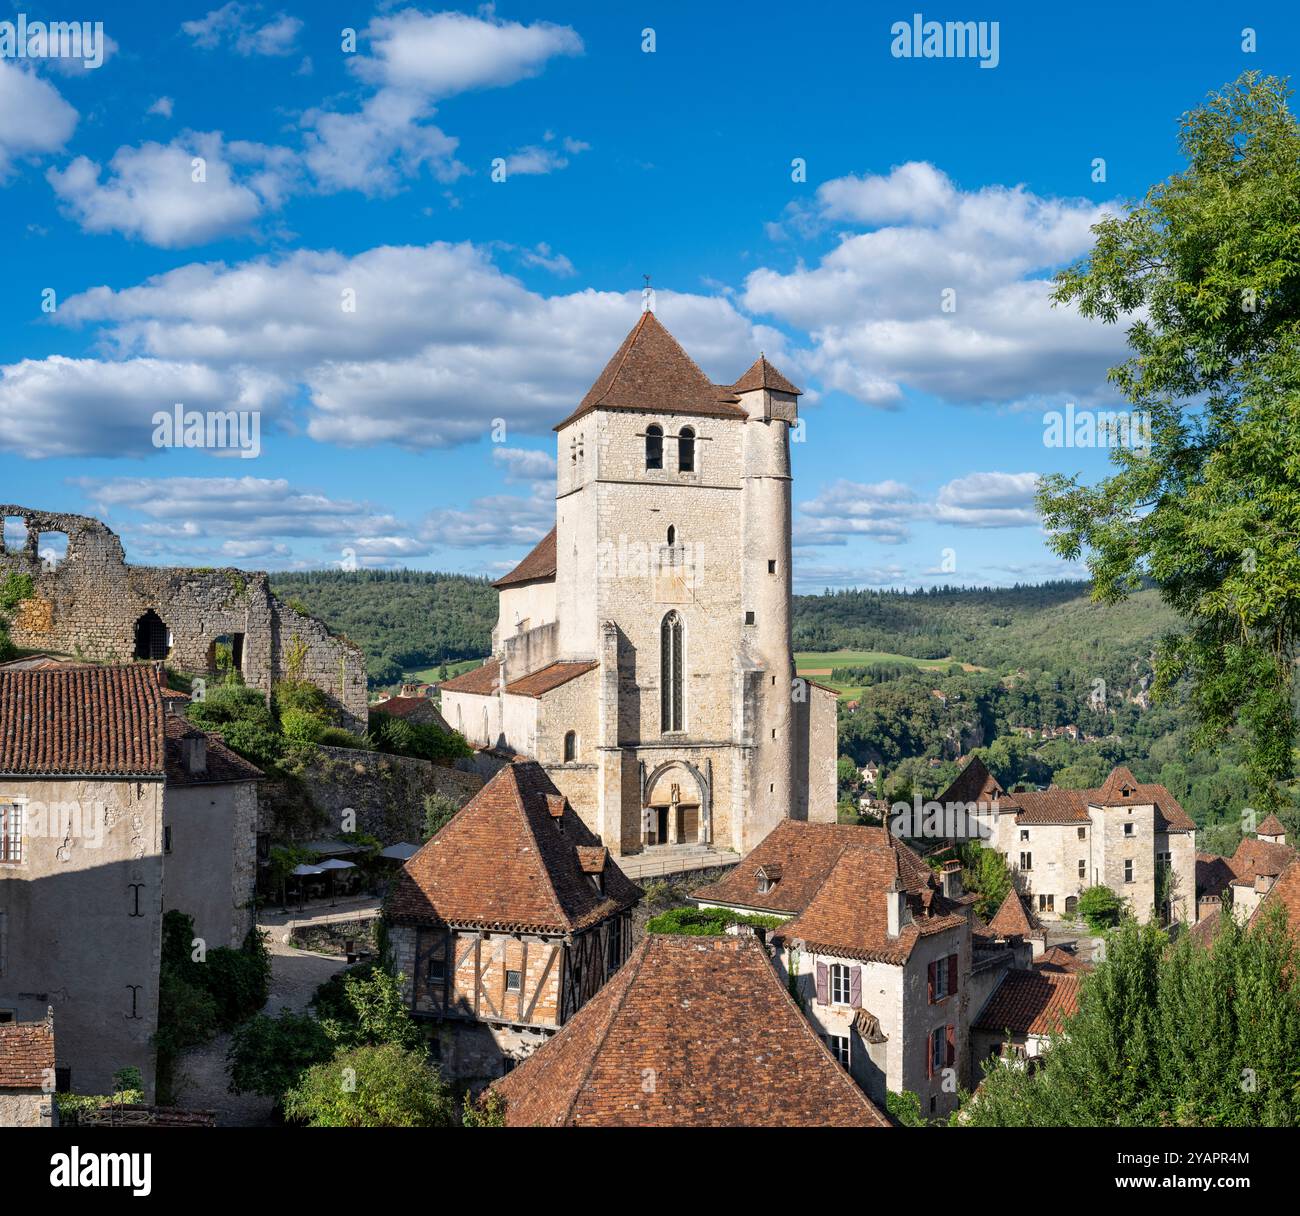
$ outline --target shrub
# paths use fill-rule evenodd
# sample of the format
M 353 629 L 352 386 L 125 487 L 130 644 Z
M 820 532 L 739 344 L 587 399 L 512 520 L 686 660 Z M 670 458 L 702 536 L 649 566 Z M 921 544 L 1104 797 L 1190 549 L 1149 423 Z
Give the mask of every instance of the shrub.
M 454 1125 L 454 1108 L 450 1092 L 435 1068 L 429 1067 L 423 1053 L 405 1050 L 394 1043 L 360 1046 L 338 1052 L 329 1062 L 316 1064 L 305 1070 L 294 1087 L 284 1095 L 285 1117 L 313 1127 L 448 1127 Z
M 295 708 L 281 709 L 280 718 L 281 730 L 285 739 L 291 743 L 318 743 L 326 727 L 324 723 L 317 717 L 303 709 Z
M 448 796 L 435 792 L 424 797 L 424 819 L 422 840 L 426 842 L 446 825 L 459 810 L 459 805 Z
M 505 1127 L 506 1101 L 495 1088 L 490 1088 L 475 1101 L 469 1093 L 465 1094 L 462 1112 L 462 1125 L 466 1127 Z
M 401 990 L 401 977 L 395 977 L 373 963 L 367 963 L 347 970 L 332 977 L 318 988 L 311 1003 L 326 1033 L 335 1044 L 343 1048 L 372 1044 L 393 1043 L 408 1050 L 422 1048 L 425 1038 L 408 1012 Z
M 254 1093 L 280 1101 L 307 1068 L 330 1059 L 335 1047 L 315 1017 L 295 1014 L 286 1008 L 277 1018 L 258 1014 L 235 1029 L 227 1057 L 231 1093 Z
M 1124 901 L 1114 892 L 1103 884 L 1087 888 L 1079 897 L 1078 911 L 1093 932 L 1100 932 L 1117 925 L 1124 910 Z
M 752 914 L 744 914 L 721 908 L 678 907 L 657 915 L 647 922 L 646 929 L 647 933 L 703 936 L 724 934 L 730 925 L 747 925 L 770 930 L 784 923 L 781 917 Z

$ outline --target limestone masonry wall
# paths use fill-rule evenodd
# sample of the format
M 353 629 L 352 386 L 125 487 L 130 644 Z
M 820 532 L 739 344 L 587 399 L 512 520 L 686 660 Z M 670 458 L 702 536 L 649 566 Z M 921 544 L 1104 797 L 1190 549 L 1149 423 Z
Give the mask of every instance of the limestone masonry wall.
M 130 661 L 133 657 L 162 659 L 179 670 L 199 675 L 216 672 L 216 644 L 220 641 L 233 648 L 244 682 L 269 694 L 275 682 L 293 674 L 313 682 L 332 699 L 342 726 L 364 731 L 367 719 L 367 693 L 364 658 L 358 646 L 329 632 L 324 624 L 280 602 L 271 591 L 266 573 L 235 570 L 128 566 L 119 536 L 95 518 L 0 505 L 0 517 L 20 519 L 27 530 L 24 546 L 6 548 L 0 532 L 0 573 L 27 573 L 32 577 L 35 595 L 20 605 L 11 632 L 16 646 L 77 656 L 92 661 Z M 66 536 L 66 552 L 60 555 L 53 534 Z

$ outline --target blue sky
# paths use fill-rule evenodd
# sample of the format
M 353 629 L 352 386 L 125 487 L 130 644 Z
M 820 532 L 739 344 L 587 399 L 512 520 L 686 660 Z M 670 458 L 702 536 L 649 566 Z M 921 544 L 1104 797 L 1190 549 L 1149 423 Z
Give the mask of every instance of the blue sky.
M 144 6 L 5 3 L 0 20 L 102 20 L 108 53 L 98 69 L 67 60 L 0 59 L 0 200 L 6 237 L 0 319 L 0 501 L 106 517 L 137 562 L 293 569 L 346 561 L 499 574 L 550 526 L 553 424 L 569 411 L 639 315 L 643 274 L 652 274 L 658 315 L 715 380 L 733 381 L 761 349 L 804 389 L 805 441 L 794 448 L 798 588 L 1023 582 L 1084 573 L 1050 554 L 1032 510 L 1033 479 L 1047 470 L 1102 475 L 1105 452 L 1044 446 L 1044 411 L 1118 407 L 1104 381 L 1124 336 L 1047 304 L 1047 279 L 1089 247 L 1088 227 L 1178 168 L 1177 116 L 1246 69 L 1290 74 L 1300 25 L 1287 4 L 1254 4 L 1244 19 L 1216 5 L 949 5 L 632 3 L 508 4 L 459 10 L 351 3 Z M 255 458 L 155 443 L 154 414 L 179 402 L 196 411 L 239 409 L 258 415 L 261 449 Z M 920 10 L 925 20 L 998 22 L 998 60 L 893 57 L 891 26 Z

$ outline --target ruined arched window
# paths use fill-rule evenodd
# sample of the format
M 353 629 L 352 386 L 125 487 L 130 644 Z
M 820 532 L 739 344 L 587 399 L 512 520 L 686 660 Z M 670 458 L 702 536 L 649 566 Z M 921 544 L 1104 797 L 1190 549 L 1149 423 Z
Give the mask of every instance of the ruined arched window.
M 683 729 L 684 713 L 684 632 L 682 619 L 676 611 L 671 611 L 663 619 L 661 626 L 661 730 L 666 731 L 679 731 Z
M 170 649 L 170 636 L 168 628 L 153 609 L 149 609 L 136 621 L 134 637 L 134 658 L 145 660 L 160 660 L 166 658 Z
M 567 731 L 564 737 L 563 752 L 563 758 L 565 762 L 577 761 L 577 740 L 576 731 Z
M 652 425 L 647 428 L 645 436 L 645 466 L 647 470 L 657 470 L 663 468 L 663 431 L 658 425 Z
M 695 468 L 695 431 L 690 427 L 683 427 L 679 434 L 678 453 L 678 466 L 680 472 L 693 472 Z

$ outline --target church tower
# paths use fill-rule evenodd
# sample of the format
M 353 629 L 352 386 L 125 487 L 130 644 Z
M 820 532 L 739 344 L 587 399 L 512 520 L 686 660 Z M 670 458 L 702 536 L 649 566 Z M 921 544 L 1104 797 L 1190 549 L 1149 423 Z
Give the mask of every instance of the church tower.
M 490 662 L 443 685 L 443 715 L 480 747 L 537 759 L 584 820 L 616 856 L 645 852 L 746 853 L 785 817 L 835 821 L 836 693 L 796 678 L 791 647 L 791 427 L 798 425 L 798 389 L 762 357 L 734 384 L 713 384 L 653 313 L 646 310 L 574 411 L 557 426 L 556 528 L 501 581 L 500 613 Z

